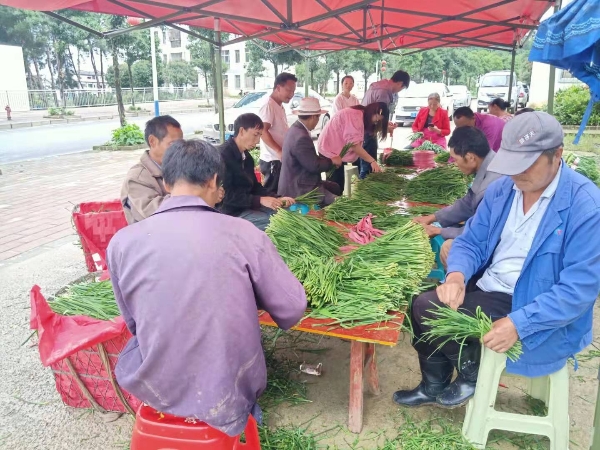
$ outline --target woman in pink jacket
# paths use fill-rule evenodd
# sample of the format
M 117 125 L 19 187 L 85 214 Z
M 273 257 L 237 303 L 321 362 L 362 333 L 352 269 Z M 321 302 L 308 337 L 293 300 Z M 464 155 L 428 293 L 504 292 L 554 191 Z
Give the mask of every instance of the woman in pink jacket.
M 419 147 L 424 141 L 430 141 L 446 149 L 446 138 L 450 133 L 450 125 L 448 111 L 440 107 L 440 97 L 438 93 L 433 93 L 428 96 L 428 107 L 425 107 L 420 110 L 412 126 L 413 132 L 423 132 L 423 137 L 412 143 L 410 147 L 415 148 Z
M 378 136 L 379 140 L 387 139 L 389 115 L 388 105 L 380 101 L 366 106 L 359 105 L 344 109 L 335 114 L 326 125 L 319 137 L 318 144 L 318 150 L 321 155 L 330 158 L 339 155 L 346 144 L 353 144 L 342 159 L 343 162 L 355 162 L 359 157 L 369 164 L 373 172 L 381 171 L 375 157 L 371 156 L 363 145 L 365 134 L 369 134 L 373 136 Z M 341 189 L 344 189 L 345 180 L 344 163 L 327 180 L 337 182 Z

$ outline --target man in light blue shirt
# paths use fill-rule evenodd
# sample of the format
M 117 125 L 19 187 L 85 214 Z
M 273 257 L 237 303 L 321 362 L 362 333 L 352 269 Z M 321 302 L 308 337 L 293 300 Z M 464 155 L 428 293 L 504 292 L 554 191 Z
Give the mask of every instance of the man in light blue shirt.
M 493 351 L 504 353 L 521 339 L 524 354 L 515 362 L 507 361 L 507 372 L 533 377 L 545 376 L 562 369 L 568 359 L 591 343 L 593 306 L 600 289 L 600 240 L 596 237 L 600 226 L 600 190 L 589 180 L 572 170 L 562 162 L 563 140 L 562 127 L 554 117 L 544 112 L 527 112 L 509 121 L 504 128 L 501 148 L 487 170 L 508 175 L 490 184 L 475 215 L 467 222 L 464 233 L 455 240 L 449 256 L 446 282 L 433 291 L 422 294 L 412 303 L 411 316 L 415 337 L 412 345 L 418 351 L 423 381 L 415 389 L 395 392 L 394 400 L 401 405 L 416 406 L 429 403 L 450 408 L 464 405 L 474 393 L 478 374 L 481 344 L 474 340 L 462 348 L 453 340 L 436 350 L 443 340 L 428 342 L 420 338 L 430 329 L 422 323 L 431 316 L 432 304 L 444 304 L 472 315 L 478 306 L 494 321 L 491 331 L 483 337 L 483 344 Z M 450 383 L 454 368 L 459 372 L 454 382 Z

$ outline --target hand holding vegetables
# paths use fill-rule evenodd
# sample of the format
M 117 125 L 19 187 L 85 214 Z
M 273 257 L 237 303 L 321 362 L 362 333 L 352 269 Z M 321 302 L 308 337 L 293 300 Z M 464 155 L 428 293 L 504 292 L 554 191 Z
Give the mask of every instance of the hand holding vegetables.
M 512 321 L 509 317 L 505 317 L 494 322 L 490 331 L 483 336 L 483 344 L 492 350 L 499 353 L 504 353 L 513 347 L 513 346 L 519 339 L 518 333 Z
M 423 225 L 428 225 L 432 224 L 435 220 L 435 215 L 431 214 L 429 215 L 421 216 L 413 218 L 413 222 Z
M 432 238 L 436 236 L 441 234 L 441 229 L 442 228 L 427 224 L 422 224 L 429 238 Z
M 456 310 L 463 304 L 465 295 L 465 282 L 464 275 L 459 272 L 453 272 L 448 274 L 444 283 L 437 287 L 436 292 L 440 301 L 454 310 Z
M 340 156 L 334 156 L 330 158 L 334 166 L 339 167 L 343 164 L 342 157 Z

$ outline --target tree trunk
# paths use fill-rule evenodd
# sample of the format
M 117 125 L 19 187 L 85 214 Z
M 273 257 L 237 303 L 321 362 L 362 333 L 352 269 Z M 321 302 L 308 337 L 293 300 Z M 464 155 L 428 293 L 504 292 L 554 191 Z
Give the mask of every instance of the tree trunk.
M 48 51 L 47 49 L 46 53 L 48 69 L 50 74 L 51 82 L 51 86 L 52 90 L 56 90 L 56 86 L 53 69 L 52 66 L 52 61 L 50 53 L 49 49 Z
M 340 88 L 340 71 L 337 71 L 336 74 L 337 78 L 336 87 L 336 95 L 339 94 Z
M 131 63 L 128 61 L 127 63 L 129 79 L 130 80 L 131 100 L 131 102 L 134 109 L 135 107 L 134 91 L 133 82 L 132 71 L 131 67 Z
M 365 85 L 365 95 L 368 89 L 368 81 L 369 73 L 365 71 L 366 72 L 363 72 L 364 79 Z
M 75 72 L 78 83 L 81 89 L 83 89 L 83 85 L 81 81 L 80 75 L 78 69 L 75 65 L 72 53 L 69 46 L 67 46 L 67 48 L 68 56 L 71 62 L 71 64 Z
M 63 108 L 66 108 L 65 87 L 64 83 L 65 83 L 64 63 L 61 59 L 59 52 L 55 48 L 57 67 L 57 80 L 61 99 Z
M 217 82 L 216 63 L 216 54 L 214 46 L 211 44 L 209 44 L 210 53 L 210 57 L 212 64 L 212 76 L 213 98 L 214 112 L 218 114 L 218 103 L 216 83 Z M 214 40 L 214 33 L 209 37 Z M 221 57 L 221 55 L 218 56 Z
M 102 88 L 105 89 L 106 87 L 104 71 L 103 56 L 103 51 L 101 47 L 100 49 L 100 66 L 101 74 Z
M 93 47 L 91 41 L 88 40 L 90 51 L 90 59 L 93 69 L 95 76 L 98 92 L 100 92 L 100 86 L 101 86 L 97 68 L 96 66 Z
M 203 72 L 205 83 L 205 92 L 208 93 L 209 87 L 209 76 L 208 72 Z
M 115 87 L 118 109 L 121 128 L 126 125 L 125 112 L 122 95 L 121 86 L 119 65 L 118 56 L 118 50 L 115 43 L 111 41 L 112 48 L 113 64 L 115 79 Z
M 273 63 L 274 67 L 274 71 L 275 77 L 277 77 L 279 73 L 278 70 L 278 64 L 274 62 Z
M 41 90 L 43 89 L 42 80 L 40 75 L 39 66 L 37 59 L 34 59 L 33 64 L 34 62 L 34 66 L 36 73 L 36 84 L 38 89 Z
M 30 69 L 30 63 L 28 59 L 26 59 L 26 75 L 28 87 L 28 89 L 35 89 L 35 85 L 34 82 L 33 75 Z

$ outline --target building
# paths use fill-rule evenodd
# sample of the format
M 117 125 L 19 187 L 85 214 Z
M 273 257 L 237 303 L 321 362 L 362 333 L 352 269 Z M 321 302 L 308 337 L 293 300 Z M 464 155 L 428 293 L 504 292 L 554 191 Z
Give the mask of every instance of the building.
M 549 82 L 551 66 L 541 63 L 534 62 L 532 66 L 532 73 L 529 91 L 529 101 L 528 105 L 535 106 L 540 106 L 547 103 L 548 99 Z M 555 92 L 569 87 L 575 85 L 584 84 L 572 76 L 568 71 L 561 69 L 555 69 Z M 542 17 L 542 21 L 550 17 L 554 13 L 552 8 Z M 573 0 L 563 0 L 562 3 L 563 8 L 569 4 Z
M 79 75 L 82 85 L 84 90 L 95 90 L 102 89 L 102 82 L 97 80 L 95 73 L 92 71 L 80 70 Z M 99 79 L 101 74 L 98 74 Z M 74 78 L 76 79 L 76 75 Z
M 184 61 L 191 62 L 191 56 L 187 47 L 189 42 L 189 35 L 178 30 L 164 27 L 158 30 L 158 35 L 162 56 L 162 60 L 164 64 L 168 64 L 169 62 L 180 61 Z M 190 27 L 182 26 L 182 28 L 188 28 Z
M 3 67 L 0 71 L 0 106 L 3 114 L 5 106 L 9 106 L 14 111 L 29 111 L 30 107 L 25 66 L 22 48 L 20 46 L 6 45 L 0 45 L 0 57 Z

